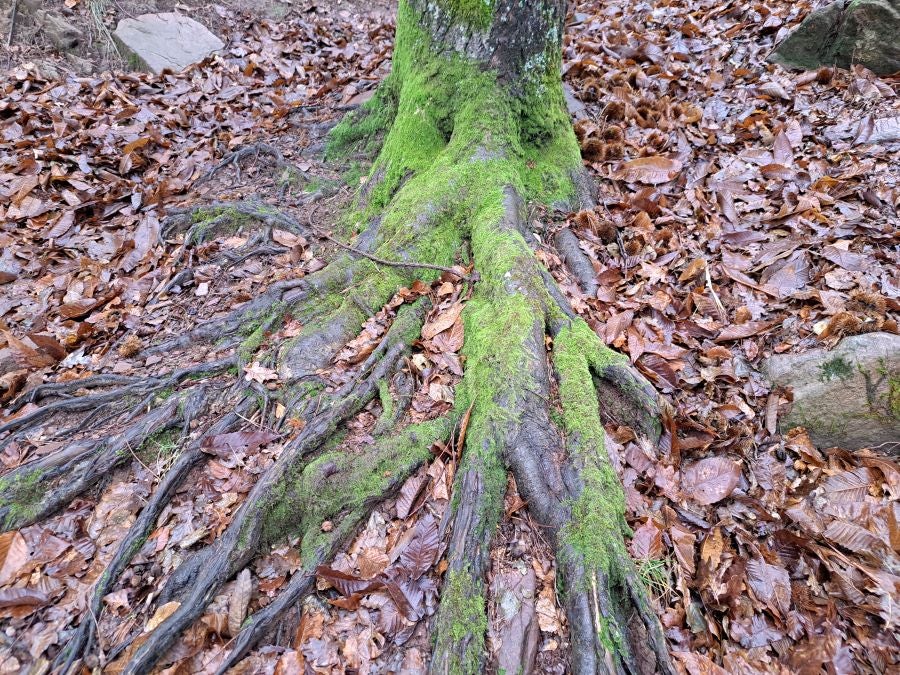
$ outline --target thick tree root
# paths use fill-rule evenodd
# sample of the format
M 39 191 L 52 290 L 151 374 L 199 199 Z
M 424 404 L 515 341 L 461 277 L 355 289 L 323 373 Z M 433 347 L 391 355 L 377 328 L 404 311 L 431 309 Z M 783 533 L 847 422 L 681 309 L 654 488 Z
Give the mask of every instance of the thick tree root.
M 467 310 L 467 344 L 477 330 L 477 341 L 468 348 L 461 398 L 476 401 L 455 489 L 466 498 L 456 502 L 448 559 L 449 567 L 437 620 L 435 649 L 431 664 L 432 673 L 477 672 L 484 668 L 484 581 L 490 537 L 499 518 L 506 464 L 510 467 L 536 521 L 544 525 L 557 550 L 573 644 L 573 673 L 673 671 L 658 621 L 637 579 L 622 542 L 626 529 L 620 487 L 603 448 L 603 429 L 597 404 L 598 389 L 616 394 L 601 399 L 608 416 L 658 437 L 656 397 L 650 385 L 620 356 L 609 351 L 584 323 L 559 310 L 560 303 L 521 234 L 522 204 L 513 190 L 505 190 L 502 217 L 490 227 L 472 232 L 476 269 L 494 271 L 479 284 Z M 558 383 L 563 422 L 561 428 L 552 421 L 554 381 Z M 553 338 L 553 374 L 548 364 L 545 346 L 547 336 Z M 511 361 L 502 354 L 516 354 Z
M 595 297 L 599 287 L 595 273 L 590 261 L 580 248 L 579 241 L 576 235 L 569 228 L 563 228 L 556 234 L 554 241 L 556 248 L 562 256 L 568 268 L 575 277 L 584 293 L 589 297 Z
M 303 566 L 276 599 L 248 620 L 246 626 L 233 640 L 231 650 L 216 672 L 221 675 L 234 665 L 267 633 L 284 613 L 294 607 L 314 589 L 316 568 L 332 559 L 339 549 L 354 536 L 360 525 L 365 523 L 374 506 L 392 495 L 403 483 L 430 455 L 429 450 L 434 442 L 445 440 L 449 436 L 450 426 L 448 418 L 412 425 L 398 433 L 380 438 L 364 457 L 336 470 L 330 458 L 323 458 L 305 469 L 300 482 L 315 485 L 318 492 L 333 486 L 336 491 L 345 490 L 347 485 L 366 485 L 364 492 L 354 496 L 344 495 L 322 513 L 322 508 L 308 498 L 302 509 L 317 515 L 311 519 L 311 526 L 304 534 L 304 549 L 311 553 L 303 560 Z M 315 530 L 328 511 L 342 514 L 334 531 L 324 535 Z M 313 547 L 305 540 L 318 538 Z M 391 466 L 386 478 L 383 467 Z

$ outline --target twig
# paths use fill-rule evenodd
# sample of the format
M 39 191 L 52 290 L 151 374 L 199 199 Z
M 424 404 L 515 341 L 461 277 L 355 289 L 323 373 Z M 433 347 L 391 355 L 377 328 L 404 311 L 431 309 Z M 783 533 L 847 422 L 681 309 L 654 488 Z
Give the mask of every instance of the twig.
M 16 25 L 17 15 L 18 0 L 13 0 L 10 23 L 9 31 L 7 41 L 7 49 L 11 46 L 14 35 Z
M 705 262 L 704 266 L 705 276 L 707 285 L 714 300 L 717 308 L 720 314 L 720 317 L 723 322 L 727 321 L 727 313 L 724 306 L 715 290 L 714 290 L 709 269 L 709 264 Z
M 160 476 L 147 465 L 141 459 L 133 450 L 130 443 L 126 441 L 126 446 L 132 456 L 141 466 L 155 477 L 159 482 Z
M 378 264 L 391 267 L 423 269 L 427 269 L 450 273 L 463 280 L 477 280 L 477 277 L 473 275 L 463 275 L 457 270 L 452 268 L 424 263 L 395 261 L 383 259 L 343 243 L 317 227 L 313 226 L 314 231 L 320 236 L 347 251 L 368 259 Z

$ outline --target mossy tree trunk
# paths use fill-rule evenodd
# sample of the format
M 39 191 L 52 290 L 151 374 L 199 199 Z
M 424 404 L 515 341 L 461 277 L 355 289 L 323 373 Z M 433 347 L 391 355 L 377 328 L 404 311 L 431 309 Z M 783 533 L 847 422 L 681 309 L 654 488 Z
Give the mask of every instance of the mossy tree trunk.
M 657 436 L 653 390 L 628 367 L 626 359 L 608 350 L 581 319 L 575 318 L 532 252 L 524 205 L 531 201 L 564 208 L 587 206 L 590 199 L 579 151 L 564 104 L 560 68 L 566 0 L 406 0 L 400 3 L 393 71 L 364 110 L 335 130 L 333 150 L 383 139 L 362 203 L 364 223 L 377 221 L 391 256 L 446 265 L 465 255 L 460 245 L 467 241 L 479 280 L 464 313 L 466 370 L 456 401 L 460 411 L 472 406 L 465 453 L 455 487 L 448 573 L 437 622 L 431 672 L 480 672 L 484 665 L 486 616 L 484 587 L 491 537 L 501 513 L 507 466 L 511 468 L 534 516 L 554 535 L 572 638 L 572 670 L 576 673 L 671 670 L 662 633 L 622 542 L 626 533 L 623 494 L 605 452 L 599 406 Z M 597 382 L 607 397 L 599 402 Z
M 572 673 L 674 672 L 659 623 L 625 548 L 624 496 L 605 449 L 601 414 L 630 424 L 653 439 L 659 436 L 656 393 L 623 356 L 608 349 L 570 307 L 534 254 L 525 207 L 529 202 L 567 209 L 588 206 L 591 198 L 563 98 L 560 67 L 565 0 L 400 0 L 393 70 L 370 101 L 333 130 L 329 151 L 333 158 L 364 149 L 376 158 L 350 219 L 358 228 L 352 245 L 366 256 L 347 253 L 313 276 L 278 284 L 233 314 L 153 349 L 162 351 L 209 339 L 239 343 L 234 361 L 214 364 L 219 370 L 248 359 L 287 313 L 302 320 L 305 330 L 268 353 L 279 374 L 279 399 L 306 425 L 261 478 L 225 532 L 175 571 L 157 602 L 179 601 L 178 609 L 130 651 L 125 673 L 147 673 L 182 631 L 198 619 L 220 585 L 239 572 L 264 545 L 288 533 L 302 536 L 302 567 L 279 597 L 247 622 L 220 671 L 236 663 L 310 587 L 314 567 L 325 562 L 365 518 L 370 508 L 428 456 L 428 448 L 468 414 L 466 442 L 453 493 L 447 572 L 435 625 L 432 673 L 479 673 L 485 668 L 487 615 L 485 585 L 491 539 L 501 516 L 508 468 L 534 516 L 556 546 L 561 596 L 570 625 Z M 326 395 L 315 385 L 316 375 L 398 289 L 418 279 L 434 281 L 441 267 L 471 263 L 474 292 L 465 307 L 465 370 L 450 417 L 404 427 L 402 406 L 395 406 L 369 454 L 361 459 L 326 450 L 337 427 L 379 394 L 420 332 L 424 301 L 402 309 L 381 344 L 342 390 Z M 146 537 L 169 496 L 201 458 L 202 437 L 194 441 L 159 486 L 93 593 L 91 609 L 99 615 L 102 599 Z M 74 496 L 74 491 L 36 498 L 28 487 L 37 468 L 27 465 L 0 485 L 0 516 L 6 529 L 38 520 Z M 288 229 L 304 229 L 283 213 L 245 203 L 229 211 L 221 205 L 173 217 L 191 228 L 186 241 L 234 216 Z M 64 449 L 52 467 L 54 479 L 79 461 L 82 491 L 124 460 L 115 443 Z M 0 428 L 0 433 L 20 433 L 56 410 L 88 410 L 114 395 L 109 392 L 51 403 Z M 93 623 L 86 619 L 56 663 L 66 671 L 93 648 Z M 185 428 L 213 394 L 189 390 L 169 405 Z M 251 392 L 208 433 L 233 430 L 256 404 Z M 167 378 L 122 383 L 129 394 L 153 392 L 185 377 L 180 370 Z M 171 421 L 166 414 L 147 422 L 129 441 L 133 445 Z M 30 394 L 28 402 L 70 393 L 61 385 Z M 341 524 L 331 533 L 320 532 L 325 518 Z M 110 383 L 78 381 L 79 388 Z

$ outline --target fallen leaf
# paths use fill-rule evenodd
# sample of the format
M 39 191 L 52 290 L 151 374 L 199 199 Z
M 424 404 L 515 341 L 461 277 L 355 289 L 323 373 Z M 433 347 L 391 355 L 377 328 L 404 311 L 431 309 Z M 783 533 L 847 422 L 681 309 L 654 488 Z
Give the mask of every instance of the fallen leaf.
M 729 459 L 722 457 L 710 457 L 695 463 L 685 468 L 682 473 L 681 487 L 684 494 L 689 498 L 701 505 L 713 504 L 727 497 L 733 492 L 739 481 L 741 473 L 739 464 Z
M 631 182 L 636 182 L 654 185 L 663 183 L 673 180 L 680 172 L 682 168 L 682 161 L 661 156 L 650 156 L 636 159 L 622 163 L 613 174 L 613 179 Z
M 201 448 L 204 452 L 222 457 L 229 457 L 236 453 L 253 453 L 263 446 L 279 438 L 279 434 L 262 429 L 251 431 L 242 431 L 206 437 L 201 444 Z
M 246 381 L 255 381 L 261 384 L 265 384 L 268 381 L 279 379 L 276 371 L 272 369 L 263 367 L 258 362 L 254 361 L 251 365 L 244 366 L 245 378 Z
M 457 302 L 439 313 L 435 319 L 425 324 L 422 329 L 422 335 L 424 339 L 431 339 L 440 333 L 452 327 L 460 316 L 463 308 L 463 303 Z
M 151 633 L 157 628 L 176 611 L 177 611 L 181 604 L 180 602 L 173 601 L 164 604 L 156 609 L 156 610 L 152 616 L 148 621 L 144 628 L 144 633 Z
M 249 605 L 252 588 L 252 580 L 250 570 L 245 567 L 238 575 L 229 601 L 228 620 L 228 631 L 231 636 L 235 636 L 239 633 Z

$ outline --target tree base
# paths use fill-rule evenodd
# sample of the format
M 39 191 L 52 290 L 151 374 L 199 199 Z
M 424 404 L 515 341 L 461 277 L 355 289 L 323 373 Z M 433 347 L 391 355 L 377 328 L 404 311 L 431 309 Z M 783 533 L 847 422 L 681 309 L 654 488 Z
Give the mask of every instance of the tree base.
M 232 430 L 253 409 L 267 410 L 274 394 L 302 427 L 252 489 L 246 501 L 214 543 L 177 568 L 156 603 L 177 602 L 177 609 L 155 629 L 118 648 L 127 674 L 146 674 L 186 628 L 199 618 L 222 584 L 242 570 L 262 547 L 288 535 L 301 536 L 302 567 L 279 598 L 244 624 L 219 672 L 236 663 L 286 610 L 311 590 L 309 577 L 364 520 L 373 504 L 401 482 L 427 457 L 428 448 L 464 419 L 465 447 L 454 487 L 445 585 L 437 615 L 431 669 L 433 673 L 482 672 L 485 666 L 486 584 L 490 539 L 499 521 L 508 468 L 556 552 L 572 639 L 573 673 L 674 672 L 660 626 L 625 548 L 624 495 L 605 449 L 601 413 L 658 437 L 656 393 L 623 356 L 610 350 L 570 308 L 534 253 L 525 210 L 526 200 L 573 205 L 579 198 L 580 154 L 565 112 L 559 75 L 527 81 L 516 91 L 474 62 L 434 54 L 402 3 L 393 73 L 360 115 L 334 130 L 332 154 L 352 143 L 381 148 L 348 229 L 362 230 L 351 248 L 324 269 L 305 278 L 277 284 L 233 314 L 152 349 L 163 351 L 213 339 L 236 348 L 230 361 L 197 368 L 240 368 L 252 359 L 277 369 L 281 389 L 273 394 L 263 387 L 218 392 L 236 410 L 189 444 L 131 530 L 91 596 L 92 616 L 102 611 L 101 601 L 148 535 L 163 504 L 201 457 L 205 438 Z M 318 374 L 399 289 L 466 268 L 472 293 L 463 310 L 465 371 L 450 415 L 430 422 L 403 427 L 403 410 L 385 422 L 374 449 L 362 459 L 325 450 L 340 425 L 367 405 L 397 370 L 420 334 L 427 303 L 423 298 L 401 306 L 382 339 L 348 383 L 325 393 Z M 50 503 L 26 489 L 37 466 L 23 466 L 13 482 L 0 486 L 0 512 L 7 527 L 17 527 L 55 511 L 122 461 L 116 445 L 104 443 L 83 452 L 68 451 L 50 460 L 52 474 L 37 474 L 42 480 L 61 479 Z M 240 255 L 255 255 L 269 245 L 269 227 L 316 235 L 285 214 L 257 204 L 214 204 L 202 213 L 177 214 L 162 230 L 186 227 L 185 248 L 239 219 L 259 223 L 261 232 Z M 153 395 L 163 383 L 135 381 L 111 392 L 51 403 L 0 428 L 0 432 L 21 433 L 60 409 L 86 410 L 121 396 L 123 387 Z M 207 397 L 189 389 L 137 419 L 129 442 L 139 442 L 173 418 L 186 425 Z M 67 673 L 92 649 L 93 618 L 84 621 L 55 665 Z M 266 339 L 289 315 L 303 322 L 304 331 L 261 354 Z M 63 477 L 87 460 L 94 469 L 73 482 Z M 340 524 L 332 532 L 320 531 L 324 519 Z M 164 380 L 182 382 L 180 371 Z M 39 396 L 63 393 L 46 389 Z

